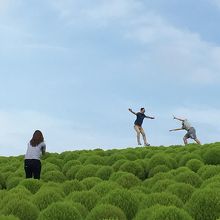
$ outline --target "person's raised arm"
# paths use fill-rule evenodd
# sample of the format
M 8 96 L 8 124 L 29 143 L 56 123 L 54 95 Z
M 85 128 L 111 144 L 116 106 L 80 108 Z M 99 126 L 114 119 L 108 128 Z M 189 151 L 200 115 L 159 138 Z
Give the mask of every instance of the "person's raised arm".
M 169 130 L 170 132 L 175 131 L 183 130 L 183 128 L 176 128 L 178 129 L 173 129 Z
M 155 117 L 147 116 L 146 117 L 146 118 L 151 119 L 155 119 Z
M 173 115 L 173 119 L 178 120 L 182 122 L 186 119 L 184 119 L 178 118 L 174 116 Z
M 135 115 L 138 113 L 133 112 L 131 108 L 128 109 L 128 110 Z

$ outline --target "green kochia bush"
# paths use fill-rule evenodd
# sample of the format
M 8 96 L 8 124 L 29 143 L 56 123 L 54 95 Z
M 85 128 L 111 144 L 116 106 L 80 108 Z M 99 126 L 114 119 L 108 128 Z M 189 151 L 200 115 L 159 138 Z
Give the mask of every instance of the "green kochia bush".
M 87 220 L 94 220 L 111 219 L 126 220 L 126 217 L 123 211 L 119 208 L 115 206 L 108 204 L 102 204 L 97 206 L 89 213 L 89 214 L 86 219 Z
M 170 206 L 166 207 L 167 206 L 161 206 L 157 205 L 150 208 L 145 209 L 140 211 L 136 217 L 135 220 L 166 220 L 164 219 L 171 220 L 193 220 L 191 216 L 185 211 L 182 209 L 178 208 L 174 206 Z
M 23 186 L 31 192 L 31 193 L 35 194 L 40 188 L 42 186 L 42 182 L 38 180 L 34 179 L 25 179 L 21 181 L 19 185 L 22 185 Z
M 81 165 L 76 165 L 72 167 L 66 172 L 66 177 L 70 180 L 76 179 L 75 178 L 75 177 L 78 172 L 83 166 Z
M 62 172 L 58 171 L 50 171 L 46 172 L 43 176 L 42 174 L 42 179 L 47 182 L 50 181 L 61 183 L 65 181 L 66 179 L 66 178 Z
M 195 191 L 189 201 L 187 202 L 186 207 L 186 208 L 195 220 L 213 220 L 218 218 L 219 216 L 220 218 L 220 190 L 218 189 L 214 189 L 206 188 L 204 189 Z
M 170 167 L 169 169 L 166 165 L 159 165 L 151 169 L 148 175 L 150 177 L 152 177 L 156 174 L 160 172 L 166 172 L 170 171 Z
M 206 165 L 202 167 L 198 170 L 197 174 L 198 172 L 199 176 L 201 176 L 202 179 L 207 179 L 220 174 L 220 165 L 217 166 L 213 165 Z
M 96 204 L 100 199 L 100 197 L 96 192 L 92 191 L 79 191 L 81 192 L 77 191 L 79 192 L 74 192 L 70 194 L 66 199 L 71 201 L 80 203 L 86 207 L 89 211 L 93 208 L 94 208 Z
M 139 178 L 134 175 L 130 173 L 128 173 L 121 176 L 122 177 L 117 178 L 116 182 L 123 187 L 128 189 L 134 186 L 136 186 L 140 184 L 141 184 L 141 182 Z
M 169 206 L 173 206 L 171 205 L 178 207 L 178 208 L 182 208 L 183 206 L 183 202 L 176 196 L 172 194 L 164 192 L 160 193 L 154 193 L 147 195 L 146 199 L 143 200 L 140 205 L 140 208 L 144 208 L 153 206 L 158 204 L 160 205 Z
M 75 191 L 81 191 L 86 189 L 85 185 L 78 180 L 69 180 L 71 181 L 66 181 L 62 184 L 62 188 L 65 194 L 68 195 L 72 192 Z
M 2 189 L 6 188 L 6 186 L 5 179 L 1 173 L 0 174 L 0 189 Z
M 189 153 L 181 157 L 180 162 L 179 160 L 179 164 L 180 168 L 181 166 L 185 166 L 187 162 L 193 159 L 201 160 L 202 162 L 202 159 L 200 155 L 193 153 Z
M 84 164 L 87 165 L 91 164 L 96 165 L 104 165 L 105 162 L 104 157 L 98 156 L 99 155 L 95 155 L 88 157 L 86 160 Z
M 128 161 L 126 162 L 121 165 L 119 170 L 131 173 L 138 177 L 140 179 L 144 179 L 145 177 L 145 172 L 143 167 L 137 163 L 132 161 Z
M 80 182 L 85 186 L 86 190 L 89 190 L 99 183 L 103 181 L 99 178 L 97 177 L 89 177 L 84 179 Z
M 89 177 L 93 177 L 95 176 L 97 171 L 99 168 L 98 166 L 94 165 L 86 165 L 82 167 L 77 173 L 75 177 L 77 178 L 75 179 L 82 180 L 85 178 Z
M 114 172 L 113 168 L 110 166 L 104 166 L 100 167 L 96 173 L 96 176 L 104 180 L 108 180 L 113 172 Z
M 165 180 L 160 180 L 155 183 L 152 187 L 151 192 L 162 192 L 166 190 L 167 188 L 168 187 L 176 182 L 173 180 L 167 179 L 163 179 Z
M 138 210 L 139 203 L 137 198 L 134 193 L 128 190 L 124 189 L 122 190 L 118 189 L 108 193 L 106 196 L 101 199 L 100 203 L 103 204 L 111 204 L 115 206 L 120 208 L 125 214 L 128 220 L 129 220 L 133 219 L 136 214 Z
M 66 163 L 64 165 L 62 169 L 63 173 L 66 174 L 68 170 L 72 167 L 73 167 L 77 165 L 81 165 L 81 162 L 77 160 L 71 160 Z
M 205 164 L 200 160 L 196 159 L 192 159 L 190 160 L 186 163 L 186 167 L 187 167 L 193 171 L 196 172 Z
M 53 189 L 47 188 L 44 189 L 39 191 L 34 195 L 33 199 L 33 203 L 41 210 L 45 209 L 46 208 L 51 204 L 55 202 L 60 201 L 63 199 L 59 192 L 56 192 L 56 188 Z
M 220 150 L 219 146 L 217 147 L 213 147 L 207 150 L 205 154 L 203 156 L 204 160 L 206 164 L 215 165 L 216 165 L 220 164 Z
M 5 215 L 0 215 L 0 220 L 18 220 L 20 219 L 12 215 L 7 216 Z
M 88 214 L 89 211 L 88 210 L 85 206 L 80 203 L 74 202 L 71 201 L 71 205 L 73 205 L 79 212 L 82 217 L 82 219 L 85 219 Z
M 184 183 L 174 183 L 176 184 L 171 184 L 171 185 L 167 187 L 166 192 L 167 192 L 171 193 L 175 195 L 182 200 L 183 204 L 184 203 L 189 200 L 192 194 L 195 190 L 195 189 L 192 185 Z
M 39 214 L 39 211 L 37 207 L 31 203 L 25 200 L 14 199 L 7 203 L 7 205 L 5 205 L 2 211 L 2 214 L 7 215 L 13 215 L 18 217 L 19 219 L 24 220 L 36 220 Z
M 175 179 L 177 182 L 181 182 L 185 183 L 190 184 L 195 187 L 199 187 L 201 185 L 202 181 L 202 180 L 198 174 L 191 171 L 187 171 L 182 173 L 181 173 L 176 176 Z
M 100 196 L 104 196 L 105 195 L 109 192 L 116 189 L 122 189 L 122 185 L 121 187 L 118 183 L 110 181 L 104 181 L 100 183 L 99 183 L 91 189 L 93 190 L 91 191 L 94 191 L 100 195 Z
M 38 220 L 52 220 L 50 219 L 57 220 L 83 220 L 81 214 L 80 216 L 80 212 L 71 204 L 66 202 L 56 202 L 58 203 L 54 203 L 51 205 L 40 214 Z

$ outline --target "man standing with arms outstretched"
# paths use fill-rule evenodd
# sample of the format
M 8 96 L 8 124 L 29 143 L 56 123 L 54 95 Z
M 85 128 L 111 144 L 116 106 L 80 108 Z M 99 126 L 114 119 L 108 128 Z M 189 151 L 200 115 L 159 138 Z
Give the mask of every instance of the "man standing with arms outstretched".
M 133 110 L 129 108 L 128 110 L 132 113 L 137 116 L 137 117 L 134 123 L 134 128 L 137 133 L 137 139 L 138 145 L 141 145 L 140 139 L 140 135 L 141 133 L 144 141 L 144 145 L 146 146 L 150 146 L 150 145 L 147 141 L 145 133 L 143 127 L 142 129 L 142 125 L 144 118 L 153 119 L 154 119 L 154 117 L 146 116 L 145 113 L 145 109 L 143 108 L 140 109 L 140 112 L 136 113 L 132 111 Z
M 184 144 L 187 145 L 188 143 L 187 139 L 191 138 L 192 139 L 198 144 L 201 145 L 201 142 L 197 139 L 196 132 L 195 128 L 191 126 L 191 125 L 187 119 L 184 119 L 178 118 L 174 116 L 173 115 L 173 119 L 176 120 L 181 121 L 182 123 L 182 127 L 180 128 L 175 129 L 171 129 L 170 132 L 173 131 L 186 130 L 187 132 L 185 136 L 183 138 Z

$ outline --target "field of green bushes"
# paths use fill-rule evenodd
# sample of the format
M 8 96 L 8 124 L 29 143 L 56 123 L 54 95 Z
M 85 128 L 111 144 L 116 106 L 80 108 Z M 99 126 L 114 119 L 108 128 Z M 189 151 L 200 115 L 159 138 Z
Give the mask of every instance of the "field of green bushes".
M 114 149 L 105 151 L 101 149 L 65 152 L 60 154 L 54 153 L 47 153 L 42 159 L 42 169 L 41 180 L 24 179 L 23 156 L 13 157 L 0 157 L 0 220 L 123 220 L 215 220 L 220 219 L 220 142 L 201 146 L 196 145 L 163 147 L 154 147 L 130 148 L 119 150 Z

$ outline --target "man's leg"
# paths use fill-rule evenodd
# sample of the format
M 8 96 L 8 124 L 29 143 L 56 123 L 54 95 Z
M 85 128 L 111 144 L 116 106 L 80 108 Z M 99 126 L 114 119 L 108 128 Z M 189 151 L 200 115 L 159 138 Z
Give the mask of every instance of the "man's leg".
M 201 143 L 197 138 L 195 139 L 194 139 L 197 144 L 200 145 L 201 145 Z
M 138 126 L 134 126 L 134 128 L 137 134 L 137 139 L 138 145 L 141 145 L 140 138 L 140 128 Z
M 140 128 L 140 131 L 142 135 L 144 142 L 145 145 L 149 145 L 147 142 L 146 136 L 145 132 L 143 128 Z
M 185 145 L 189 144 L 188 143 L 187 139 L 188 139 L 185 135 L 183 139 Z

